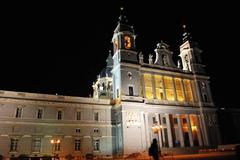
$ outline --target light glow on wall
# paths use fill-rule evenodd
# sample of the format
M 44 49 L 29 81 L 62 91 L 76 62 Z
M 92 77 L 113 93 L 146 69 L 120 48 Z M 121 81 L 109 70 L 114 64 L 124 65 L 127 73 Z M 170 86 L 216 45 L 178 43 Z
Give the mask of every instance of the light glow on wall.
M 151 99 L 153 99 L 153 91 L 152 82 L 152 78 L 151 74 L 144 74 L 144 80 L 145 86 L 146 98 Z

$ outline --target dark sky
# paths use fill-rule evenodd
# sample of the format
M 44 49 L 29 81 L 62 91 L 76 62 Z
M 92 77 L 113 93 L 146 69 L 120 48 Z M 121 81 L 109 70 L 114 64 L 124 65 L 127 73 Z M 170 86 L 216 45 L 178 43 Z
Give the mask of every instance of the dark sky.
M 111 40 L 113 31 L 117 24 L 120 11 L 119 10 L 121 2 L 117 0 L 106 0 L 102 1 L 90 1 L 79 3 L 34 3 L 32 4 L 14 3 L 3 5 L 4 10 L 1 22 L 1 67 L 0 90 L 7 90 L 32 92 L 81 96 L 88 96 L 91 91 L 91 86 L 97 75 L 105 65 L 105 60 L 108 54 L 108 50 L 112 48 Z M 174 57 L 177 58 L 182 36 L 182 25 L 186 24 L 194 40 L 198 42 L 202 50 L 204 51 L 203 56 L 204 62 L 207 66 L 207 72 L 211 77 L 211 86 L 215 103 L 219 106 L 230 107 L 238 107 L 238 95 L 235 91 L 239 91 L 238 58 L 239 51 L 237 50 L 239 38 L 238 11 L 234 4 L 218 3 L 197 2 L 185 1 L 181 3 L 150 0 L 145 2 L 141 1 L 129 1 L 124 1 L 126 15 L 130 23 L 134 26 L 137 37 L 137 50 L 143 52 L 145 56 L 154 52 L 157 43 L 162 40 L 170 45 L 170 49 L 174 52 Z

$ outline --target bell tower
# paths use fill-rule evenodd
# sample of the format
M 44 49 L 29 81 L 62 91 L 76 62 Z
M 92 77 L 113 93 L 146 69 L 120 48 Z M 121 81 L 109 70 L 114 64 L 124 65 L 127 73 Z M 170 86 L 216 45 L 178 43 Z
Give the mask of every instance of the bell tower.
M 180 52 L 179 56 L 181 57 L 183 69 L 185 71 L 193 72 L 195 74 L 205 74 L 205 65 L 202 64 L 202 59 L 201 57 L 202 51 L 199 47 L 197 42 L 192 41 L 191 38 L 190 33 L 186 31 L 186 25 L 183 25 L 184 32 L 183 35 L 183 43 L 180 47 Z
M 139 95 L 139 91 L 138 86 L 140 85 L 138 80 L 139 76 L 139 74 L 136 70 L 136 65 L 139 65 L 138 60 L 138 54 L 136 50 L 136 46 L 135 42 L 136 36 L 134 32 L 133 26 L 129 25 L 126 17 L 123 13 L 123 7 L 121 7 L 121 12 L 117 26 L 114 31 L 112 39 L 113 47 L 113 67 L 112 71 L 113 77 L 113 99 L 120 101 L 124 97 L 128 96 L 127 97 L 131 96 L 131 97 Z M 131 66 L 135 66 L 135 67 L 129 67 Z
M 136 36 L 134 33 L 134 31 L 133 26 L 130 26 L 126 17 L 123 13 L 121 13 L 121 15 L 120 15 L 117 27 L 115 28 L 112 40 L 113 45 L 114 55 L 118 57 L 120 62 L 125 61 L 125 62 L 129 62 L 138 63 L 137 56 L 135 41 Z M 121 8 L 121 11 L 123 12 L 123 8 Z

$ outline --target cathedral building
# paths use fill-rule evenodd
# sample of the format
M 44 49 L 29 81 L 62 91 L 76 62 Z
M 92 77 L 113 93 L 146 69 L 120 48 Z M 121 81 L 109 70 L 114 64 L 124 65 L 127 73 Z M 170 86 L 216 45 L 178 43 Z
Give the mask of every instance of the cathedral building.
M 148 59 L 144 59 L 143 54 L 137 52 L 135 42 L 136 36 L 134 32 L 134 28 L 127 23 L 126 17 L 121 15 L 118 24 L 113 33 L 112 41 L 113 45 L 113 54 L 110 52 L 106 60 L 107 64 L 98 76 L 96 81 L 92 85 L 94 93 L 92 98 L 75 97 L 67 96 L 5 91 L 0 91 L 0 155 L 10 158 L 24 154 L 33 157 L 41 157 L 45 155 L 56 156 L 63 158 L 70 155 L 78 159 L 83 158 L 88 152 L 96 156 L 104 156 L 127 155 L 133 153 L 147 151 L 153 139 L 156 138 L 160 148 L 179 148 L 194 147 L 217 146 L 220 142 L 220 138 L 216 113 L 216 109 L 211 96 L 209 76 L 206 75 L 205 70 L 201 60 L 201 50 L 196 42 L 192 41 L 189 34 L 186 30 L 183 35 L 183 42 L 180 48 L 179 60 L 176 65 L 173 59 L 173 53 L 167 44 L 162 41 L 156 45 L 155 55 L 150 54 Z

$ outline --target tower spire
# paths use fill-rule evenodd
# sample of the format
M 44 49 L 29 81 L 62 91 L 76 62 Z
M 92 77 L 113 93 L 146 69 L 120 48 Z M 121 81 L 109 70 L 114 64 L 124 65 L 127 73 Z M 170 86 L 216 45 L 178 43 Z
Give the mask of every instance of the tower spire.
M 191 40 L 191 38 L 190 34 L 187 30 L 186 27 L 187 27 L 185 23 L 183 26 L 183 42 L 185 42 L 189 40 Z

